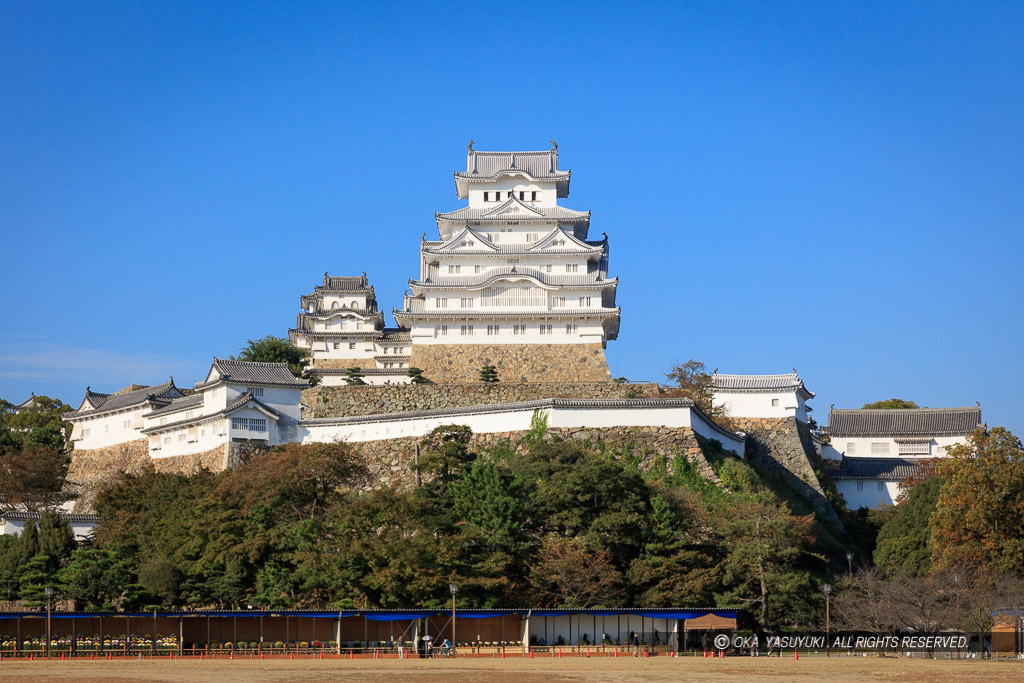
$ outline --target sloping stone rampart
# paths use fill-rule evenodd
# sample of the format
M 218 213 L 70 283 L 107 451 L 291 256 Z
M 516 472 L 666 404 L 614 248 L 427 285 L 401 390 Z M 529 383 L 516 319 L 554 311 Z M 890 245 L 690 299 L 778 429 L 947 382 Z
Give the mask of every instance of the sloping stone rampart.
M 73 509 L 75 513 L 93 513 L 96 495 L 119 478 L 123 474 L 138 474 L 151 464 L 157 472 L 192 474 L 203 468 L 213 471 L 222 471 L 228 464 L 228 444 L 196 454 L 154 459 L 149 458 L 148 439 L 141 439 L 104 448 L 72 451 L 64 491 L 77 495 Z
M 593 448 L 602 448 L 620 458 L 627 454 L 637 459 L 640 469 L 646 471 L 655 465 L 656 458 L 664 456 L 670 464 L 677 457 L 683 457 L 692 463 L 700 474 L 717 485 L 722 484 L 701 451 L 697 435 L 689 428 L 641 427 L 611 427 L 607 428 L 550 428 L 546 437 L 581 443 Z M 422 437 L 403 437 L 387 440 L 351 444 L 363 457 L 368 473 L 366 489 L 392 485 L 402 488 L 415 486 L 416 446 L 422 442 Z M 472 446 L 482 449 L 506 443 L 519 443 L 527 433 L 521 431 L 473 434 Z
M 807 500 L 811 503 L 815 510 L 842 529 L 842 523 L 827 497 L 816 471 L 821 469 L 821 461 L 815 450 L 808 425 L 793 417 L 779 418 L 740 418 L 729 416 L 734 429 L 746 432 L 748 436 L 746 450 L 747 459 L 758 462 L 771 471 L 778 473 Z
M 555 398 L 580 399 L 599 399 L 656 398 L 661 394 L 658 384 L 622 384 L 611 382 L 556 382 L 528 383 L 500 382 L 491 384 L 475 382 L 458 384 L 391 385 L 377 386 L 318 386 L 302 391 L 302 402 L 311 409 L 304 412 L 304 419 L 381 414 L 507 403 Z
M 410 366 L 422 369 L 426 378 L 438 382 L 475 382 L 479 380 L 479 370 L 486 365 L 494 366 L 502 382 L 610 382 L 612 378 L 601 343 L 585 344 L 418 344 L 412 346 Z

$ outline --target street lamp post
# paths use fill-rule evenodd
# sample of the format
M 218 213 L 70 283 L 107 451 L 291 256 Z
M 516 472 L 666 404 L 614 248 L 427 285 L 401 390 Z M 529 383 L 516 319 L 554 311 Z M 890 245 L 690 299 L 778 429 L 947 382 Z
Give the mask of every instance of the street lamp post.
M 826 582 L 822 587 L 826 597 L 826 656 L 830 658 L 830 646 L 829 642 L 830 636 L 830 612 L 829 608 L 830 598 L 830 594 L 832 590 L 832 586 Z
M 455 628 L 456 608 L 455 597 L 459 588 L 458 584 L 450 583 L 449 587 L 452 597 L 452 624 L 451 629 L 452 635 L 451 642 L 453 648 L 455 644 Z
M 854 556 L 852 552 L 846 552 L 846 558 L 848 561 L 848 579 L 851 584 L 852 582 L 852 560 Z
M 47 625 L 46 648 L 46 656 L 48 660 L 51 656 L 51 618 L 52 598 L 54 591 L 53 587 L 48 586 L 44 588 L 47 599 Z

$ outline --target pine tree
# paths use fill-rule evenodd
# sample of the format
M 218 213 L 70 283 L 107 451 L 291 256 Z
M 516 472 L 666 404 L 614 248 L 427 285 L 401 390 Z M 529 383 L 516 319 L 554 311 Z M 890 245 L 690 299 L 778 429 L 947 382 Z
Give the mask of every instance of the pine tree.
M 69 522 L 54 511 L 48 510 L 41 515 L 39 523 L 39 553 L 48 557 L 48 568 L 52 571 L 57 569 L 63 561 L 69 558 L 75 545 L 74 535 Z
M 411 379 L 411 383 L 416 384 L 425 384 L 430 382 L 423 375 L 423 370 L 419 368 L 413 367 L 409 367 L 407 374 Z
M 499 382 L 498 374 L 495 367 L 491 365 L 484 365 L 479 372 L 479 381 L 486 383 L 495 383 Z
M 52 586 L 55 582 L 48 568 L 48 557 L 38 553 L 30 559 L 22 568 L 19 579 L 19 597 L 26 607 L 34 607 L 38 608 L 47 606 L 45 590 L 46 586 Z
M 357 367 L 347 368 L 346 375 L 346 381 L 349 386 L 358 385 L 365 385 L 366 383 L 363 379 L 364 376 L 361 372 L 360 368 Z

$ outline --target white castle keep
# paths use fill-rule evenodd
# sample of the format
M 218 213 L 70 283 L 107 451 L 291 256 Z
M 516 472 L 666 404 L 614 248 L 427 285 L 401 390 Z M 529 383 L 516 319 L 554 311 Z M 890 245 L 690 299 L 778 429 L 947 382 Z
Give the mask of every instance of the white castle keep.
M 422 236 L 418 279 L 411 279 L 403 308 L 392 310 L 398 329 L 386 329 L 367 277 L 324 277 L 324 284 L 300 299 L 303 311 L 289 337 L 294 346 L 311 350 L 311 370 L 328 384 L 341 383 L 347 368 L 358 367 L 367 384 L 406 382 L 409 366 L 418 367 L 433 381 L 476 381 L 480 366 L 496 365 L 503 379 L 590 381 L 611 379 L 603 353 L 607 341 L 617 339 L 621 313 L 615 302 L 618 279 L 608 277 L 609 239 L 589 240 L 590 213 L 559 206 L 559 200 L 568 197 L 571 171 L 560 169 L 557 145 L 546 151 L 492 152 L 474 150 L 469 144 L 466 170 L 454 172 L 456 195 L 469 205 L 455 211 L 434 214 L 440 239 L 428 240 Z

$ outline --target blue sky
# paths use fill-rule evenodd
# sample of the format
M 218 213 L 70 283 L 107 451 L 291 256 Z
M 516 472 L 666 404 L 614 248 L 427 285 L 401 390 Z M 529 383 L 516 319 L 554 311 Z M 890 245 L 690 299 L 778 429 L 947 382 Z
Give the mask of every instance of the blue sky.
M 567 207 L 592 210 L 592 234 L 611 238 L 611 272 L 620 277 L 621 337 L 607 349 L 612 372 L 637 380 L 661 380 L 673 363 L 694 357 L 723 372 L 768 373 L 798 369 L 816 396 L 817 413 L 899 395 L 933 407 L 981 403 L 986 422 L 1024 432 L 1021 253 L 1024 210 L 1024 6 L 1020 3 L 518 3 L 514 5 L 403 3 L 8 3 L 0 4 L 0 304 L 0 397 L 19 402 L 34 390 L 78 403 L 87 384 L 99 391 L 174 377 L 182 385 L 202 377 L 212 357 L 236 353 L 248 338 L 287 332 L 300 300 L 324 275 L 368 273 L 383 309 L 400 306 L 407 279 L 416 275 L 419 235 L 436 233 L 432 212 L 458 208 L 451 172 L 463 165 L 470 137 L 479 149 L 545 149 L 553 136 L 574 179 Z

